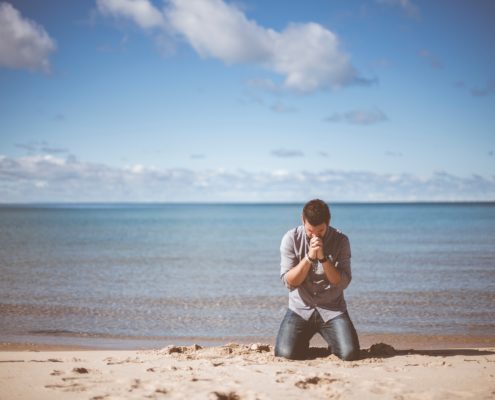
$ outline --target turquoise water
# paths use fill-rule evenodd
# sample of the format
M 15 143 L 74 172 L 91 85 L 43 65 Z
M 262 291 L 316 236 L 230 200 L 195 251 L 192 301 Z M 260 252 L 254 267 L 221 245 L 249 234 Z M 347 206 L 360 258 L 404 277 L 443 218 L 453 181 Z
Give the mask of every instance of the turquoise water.
M 98 337 L 175 338 L 179 337 L 226 338 L 273 338 L 287 306 L 287 293 L 279 279 L 279 245 L 284 232 L 300 223 L 301 204 L 259 205 L 203 205 L 141 204 L 0 206 L 0 340 L 22 335 L 66 335 Z M 332 225 L 346 233 L 351 240 L 353 280 L 346 292 L 350 313 L 359 333 L 414 333 L 494 336 L 495 329 L 495 203 L 479 204 L 331 204 Z

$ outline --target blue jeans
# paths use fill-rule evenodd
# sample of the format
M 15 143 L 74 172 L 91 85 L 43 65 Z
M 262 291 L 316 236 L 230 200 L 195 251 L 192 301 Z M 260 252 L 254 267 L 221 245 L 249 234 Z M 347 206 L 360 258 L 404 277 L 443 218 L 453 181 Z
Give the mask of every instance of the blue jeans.
M 318 332 L 326 341 L 334 354 L 343 360 L 349 361 L 358 359 L 360 352 L 359 340 L 355 329 L 347 311 L 337 317 L 326 322 L 325 323 L 316 309 L 308 321 L 307 321 L 291 310 L 288 309 L 282 322 L 278 334 L 275 349 L 275 356 L 284 357 L 290 359 L 305 359 L 310 339 Z

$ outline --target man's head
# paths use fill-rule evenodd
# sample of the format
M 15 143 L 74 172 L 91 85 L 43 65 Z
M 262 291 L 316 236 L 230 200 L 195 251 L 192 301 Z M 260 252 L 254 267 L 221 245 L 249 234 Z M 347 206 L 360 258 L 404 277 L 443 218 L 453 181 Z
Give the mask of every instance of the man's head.
M 330 211 L 328 205 L 323 201 L 318 199 L 314 199 L 306 203 L 303 209 L 302 215 L 302 219 L 306 233 L 309 238 L 316 236 L 322 238 L 325 234 L 331 218 Z

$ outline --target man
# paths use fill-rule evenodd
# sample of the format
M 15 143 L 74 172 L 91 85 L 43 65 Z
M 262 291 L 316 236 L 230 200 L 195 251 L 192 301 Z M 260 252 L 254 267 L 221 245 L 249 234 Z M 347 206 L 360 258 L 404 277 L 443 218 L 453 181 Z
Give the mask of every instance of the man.
M 350 245 L 347 236 L 330 226 L 330 211 L 326 203 L 318 199 L 307 202 L 303 209 L 302 216 L 303 225 L 288 231 L 284 236 L 281 243 L 281 279 L 289 290 L 289 307 L 279 329 L 275 349 L 275 355 L 291 359 L 304 359 L 309 346 L 309 340 L 318 332 L 326 341 L 334 354 L 344 360 L 354 360 L 359 358 L 360 347 L 356 331 L 348 314 L 343 292 L 351 280 L 350 256 L 351 258 Z

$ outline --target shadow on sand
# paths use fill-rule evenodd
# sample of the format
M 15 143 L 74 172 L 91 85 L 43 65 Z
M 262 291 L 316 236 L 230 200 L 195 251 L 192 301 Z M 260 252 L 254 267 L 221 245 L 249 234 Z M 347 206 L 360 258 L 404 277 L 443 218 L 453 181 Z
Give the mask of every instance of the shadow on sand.
M 377 358 L 386 358 L 405 355 L 424 355 L 438 357 L 465 356 L 486 356 L 495 354 L 495 352 L 490 350 L 462 349 L 463 348 L 455 349 L 420 350 L 411 349 L 403 350 L 398 350 L 391 346 L 385 343 L 378 343 L 373 345 L 368 349 L 361 349 L 360 354 L 360 359 Z M 308 351 L 308 355 L 307 359 L 313 359 L 323 357 L 327 357 L 332 354 L 331 349 L 319 347 L 310 347 Z

